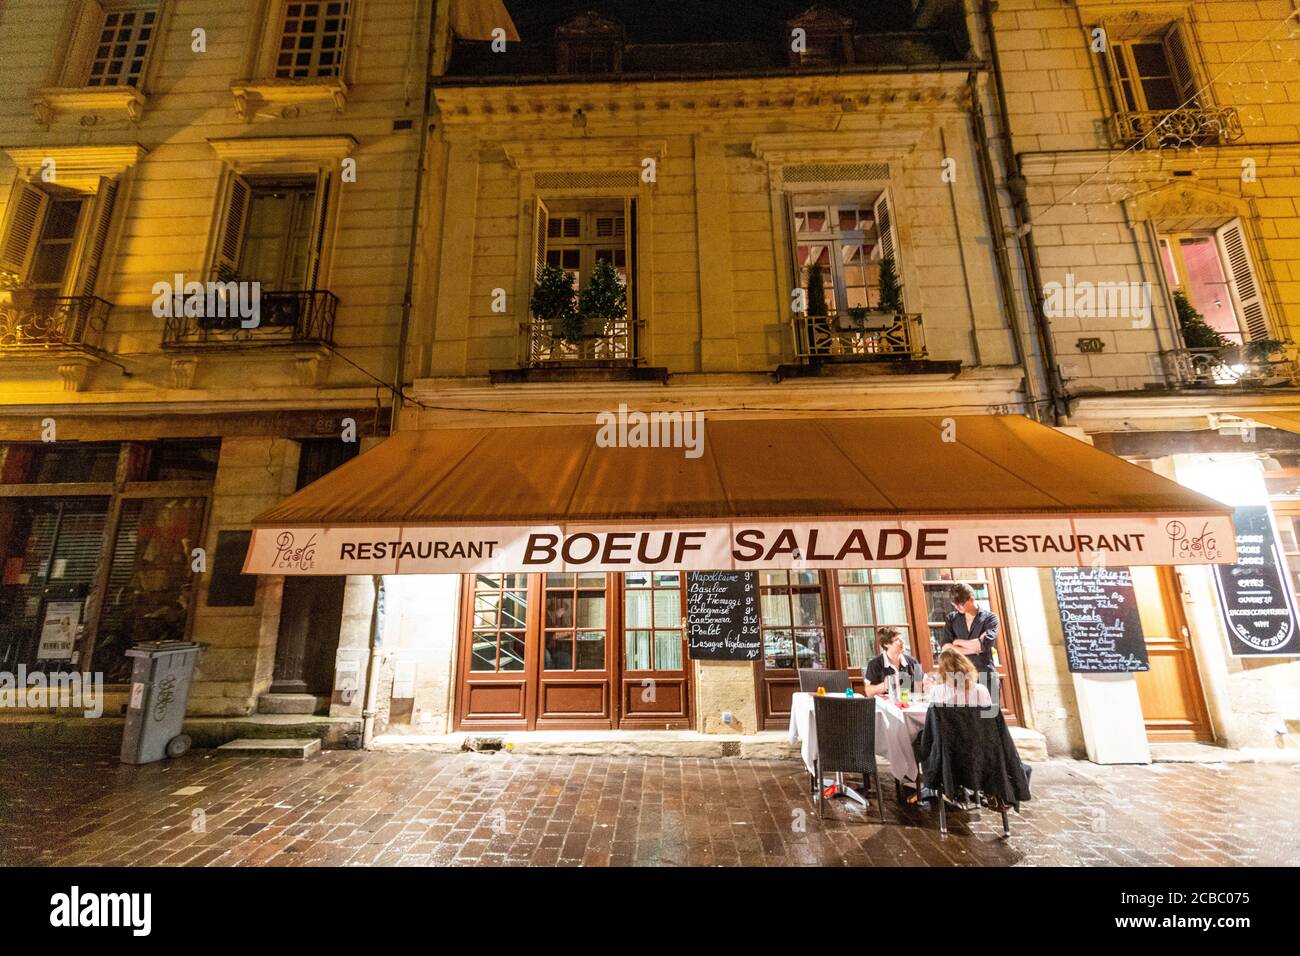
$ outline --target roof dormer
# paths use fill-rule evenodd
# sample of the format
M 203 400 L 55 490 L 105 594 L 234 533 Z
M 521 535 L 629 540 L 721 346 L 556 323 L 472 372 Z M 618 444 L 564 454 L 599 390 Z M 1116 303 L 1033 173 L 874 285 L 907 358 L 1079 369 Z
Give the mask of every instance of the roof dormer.
M 625 38 L 624 25 L 617 21 L 588 10 L 557 27 L 555 33 L 557 73 L 579 75 L 617 73 L 621 71 Z
M 854 63 L 854 46 L 853 37 L 856 21 L 819 3 L 787 22 L 790 63 L 791 67 L 848 65 Z

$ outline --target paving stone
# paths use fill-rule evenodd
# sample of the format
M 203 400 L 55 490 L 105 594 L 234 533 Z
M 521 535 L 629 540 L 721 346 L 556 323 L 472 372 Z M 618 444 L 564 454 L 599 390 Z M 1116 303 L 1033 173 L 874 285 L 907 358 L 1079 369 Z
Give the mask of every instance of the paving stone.
M 951 814 L 949 836 L 940 836 L 933 811 L 898 806 L 886 786 L 886 825 L 879 825 L 874 805 L 864 811 L 837 799 L 820 819 L 800 767 L 786 760 L 619 755 L 599 756 L 475 753 L 326 751 L 312 761 L 216 756 L 200 751 L 167 763 L 124 768 L 109 745 L 10 748 L 0 754 L 0 865 L 277 866 L 346 865 L 689 866 L 1250 865 L 1300 865 L 1300 766 L 1244 763 L 1102 767 L 1076 761 L 1048 761 L 1035 767 L 1035 799 L 1012 817 L 1012 837 L 1000 839 L 1000 819 L 994 814 Z

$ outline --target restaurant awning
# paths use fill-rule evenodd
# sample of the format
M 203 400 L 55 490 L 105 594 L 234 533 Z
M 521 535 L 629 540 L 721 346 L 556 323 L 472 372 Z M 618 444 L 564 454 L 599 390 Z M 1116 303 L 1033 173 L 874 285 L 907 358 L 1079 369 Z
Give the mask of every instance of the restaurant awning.
M 702 423 L 699 447 L 654 447 L 675 438 L 692 445 L 682 419 L 641 422 L 634 411 L 621 422 L 401 431 L 258 516 L 244 570 L 264 574 L 377 574 L 554 570 L 1065 566 L 1231 563 L 1236 557 L 1230 508 L 1083 442 L 1019 416 L 710 419 Z
M 1290 432 L 1296 434 L 1300 434 L 1300 411 L 1290 412 L 1252 412 L 1241 414 L 1261 425 Z

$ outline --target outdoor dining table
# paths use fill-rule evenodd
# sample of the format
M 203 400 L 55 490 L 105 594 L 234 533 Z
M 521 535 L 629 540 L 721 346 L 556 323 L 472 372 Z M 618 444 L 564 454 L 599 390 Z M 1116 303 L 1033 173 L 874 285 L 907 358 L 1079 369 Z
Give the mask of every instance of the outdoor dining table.
M 887 697 L 879 696 L 874 698 L 876 702 L 875 717 L 876 726 L 875 741 L 876 754 L 887 759 L 892 776 L 897 780 L 914 786 L 919 770 L 912 746 L 912 740 L 924 726 L 928 703 L 914 700 L 904 709 Z M 793 694 L 788 739 L 791 744 L 800 744 L 802 759 L 810 775 L 814 773 L 814 763 L 817 753 L 814 695 L 805 691 Z M 846 697 L 843 693 L 827 693 L 828 697 Z

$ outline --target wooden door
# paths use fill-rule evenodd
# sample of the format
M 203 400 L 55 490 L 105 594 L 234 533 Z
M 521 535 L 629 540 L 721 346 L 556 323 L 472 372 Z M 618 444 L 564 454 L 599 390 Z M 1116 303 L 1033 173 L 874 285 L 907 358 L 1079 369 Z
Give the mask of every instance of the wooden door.
M 689 729 L 691 691 L 685 632 L 686 604 L 685 573 L 637 571 L 614 576 L 621 584 L 620 616 L 621 648 L 618 705 L 619 727 L 623 729 Z
M 1148 737 L 1151 741 L 1189 741 L 1212 740 L 1213 736 L 1201 688 L 1199 675 L 1181 602 L 1175 570 L 1171 568 L 1137 567 L 1131 569 L 1151 670 L 1135 674 Z
M 1000 624 L 997 645 L 998 670 L 1001 708 L 1008 724 L 1015 726 L 1020 724 L 1021 702 L 1015 675 L 1015 661 L 1007 629 L 1008 625 L 996 570 L 961 568 L 957 569 L 928 569 L 909 572 L 913 604 L 914 619 L 918 621 L 917 655 L 927 672 L 935 670 L 939 650 L 944 640 L 946 614 L 953 610 L 949 594 L 953 583 L 964 582 L 974 590 L 977 606 L 997 614 Z
M 824 591 L 822 574 L 817 571 L 759 571 L 763 656 L 756 678 L 762 724 L 765 729 L 785 730 L 789 726 L 791 698 L 799 689 L 798 670 L 810 668 L 829 668 L 837 666 L 830 644 L 833 629 Z
M 332 692 L 335 662 L 339 639 L 346 578 L 342 576 L 302 577 L 290 576 L 285 578 L 271 689 L 272 693 L 293 693 L 329 697 Z
M 617 575 L 588 572 L 564 572 L 539 575 L 543 601 L 541 607 L 540 652 L 534 656 L 536 698 L 534 726 L 539 729 L 609 729 L 613 727 L 612 676 L 616 629 L 612 593 L 616 593 Z
M 533 717 L 535 693 L 531 692 L 530 672 L 535 666 L 535 642 L 528 639 L 536 624 L 539 582 L 535 576 L 519 573 L 465 575 L 462 579 L 464 613 L 459 656 L 460 677 L 457 698 L 457 727 L 465 729 L 521 730 L 530 728 Z

